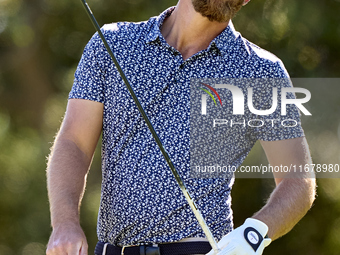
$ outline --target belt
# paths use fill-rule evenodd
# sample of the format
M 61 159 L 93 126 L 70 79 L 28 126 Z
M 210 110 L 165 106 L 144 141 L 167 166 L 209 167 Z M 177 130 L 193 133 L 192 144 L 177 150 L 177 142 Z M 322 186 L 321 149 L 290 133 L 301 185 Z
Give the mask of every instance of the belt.
M 162 244 L 150 245 L 144 245 L 124 247 L 115 246 L 107 243 L 98 242 L 95 248 L 95 255 L 180 255 L 201 254 L 205 254 L 209 252 L 212 248 L 209 242 L 203 241 L 197 241 L 193 242 L 179 242 Z

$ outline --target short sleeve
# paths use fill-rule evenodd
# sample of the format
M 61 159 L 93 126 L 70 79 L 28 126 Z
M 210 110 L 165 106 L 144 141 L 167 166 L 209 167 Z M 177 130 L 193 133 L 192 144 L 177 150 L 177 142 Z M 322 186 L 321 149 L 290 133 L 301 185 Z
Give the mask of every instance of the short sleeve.
M 274 79 L 260 79 L 260 81 L 255 82 L 255 86 L 253 88 L 253 94 L 251 100 L 255 109 L 263 111 L 262 114 L 251 113 L 252 117 L 250 123 L 248 123 L 252 130 L 252 133 L 256 140 L 271 141 L 290 139 L 304 136 L 304 132 L 301 123 L 300 112 L 296 105 L 292 104 L 282 105 L 282 98 L 291 99 L 295 99 L 294 93 L 288 91 L 293 87 L 289 78 L 276 78 Z M 273 108 L 274 98 L 278 99 L 275 104 L 278 106 Z M 286 115 L 282 111 L 282 107 L 286 107 Z M 263 114 L 266 109 L 269 114 Z M 270 109 L 275 109 L 274 111 L 270 111 Z
M 83 99 L 95 101 L 103 103 L 104 101 L 104 67 L 103 69 L 104 63 L 103 62 L 105 58 L 102 57 L 103 51 L 103 46 L 97 32 L 91 39 L 88 43 L 85 48 L 82 56 L 77 68 L 75 74 L 74 82 L 71 90 L 69 94 L 69 99 Z

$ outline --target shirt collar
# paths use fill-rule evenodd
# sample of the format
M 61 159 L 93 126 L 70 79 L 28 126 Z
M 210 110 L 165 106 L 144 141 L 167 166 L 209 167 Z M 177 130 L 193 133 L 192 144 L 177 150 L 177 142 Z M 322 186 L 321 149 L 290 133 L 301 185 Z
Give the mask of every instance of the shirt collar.
M 209 46 L 209 48 L 213 46 L 213 45 L 219 49 L 219 51 L 223 52 L 227 52 L 235 47 L 234 45 L 236 42 L 236 41 L 240 36 L 240 35 L 235 29 L 231 20 L 230 20 L 228 25 L 218 36 L 213 39 Z
M 147 36 L 146 41 L 148 43 L 155 41 L 160 37 L 162 36 L 160 29 L 165 19 L 170 16 L 173 11 L 175 8 L 175 6 L 172 6 L 164 11 L 158 16 L 155 19 L 155 21 L 152 26 Z
M 231 20 L 230 21 L 228 25 L 217 37 L 212 40 L 208 48 L 208 50 L 212 48 L 212 47 L 216 47 L 220 52 L 226 52 L 231 49 L 233 48 L 232 45 L 240 36 L 240 35 L 235 29 L 233 24 Z M 175 6 L 172 6 L 161 13 L 159 16 L 155 17 L 155 21 L 152 25 L 148 35 L 147 35 L 146 40 L 147 44 L 155 41 L 162 37 L 161 31 L 160 29 L 165 19 L 171 15 L 175 8 Z

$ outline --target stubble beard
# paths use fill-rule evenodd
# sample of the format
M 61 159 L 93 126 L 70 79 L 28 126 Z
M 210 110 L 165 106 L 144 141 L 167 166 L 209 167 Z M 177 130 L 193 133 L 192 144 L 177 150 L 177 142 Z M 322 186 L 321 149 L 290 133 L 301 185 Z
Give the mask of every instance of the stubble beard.
M 244 0 L 192 0 L 192 3 L 195 10 L 203 16 L 208 18 L 210 21 L 214 21 L 222 23 L 223 22 L 227 22 L 239 11 L 243 4 Z

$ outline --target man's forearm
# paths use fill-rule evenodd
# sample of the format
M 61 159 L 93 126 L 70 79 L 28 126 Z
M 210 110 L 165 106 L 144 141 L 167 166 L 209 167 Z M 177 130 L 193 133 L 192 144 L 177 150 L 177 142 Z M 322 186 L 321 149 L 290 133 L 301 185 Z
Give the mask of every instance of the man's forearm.
M 61 135 L 58 135 L 50 155 L 47 170 L 47 176 L 48 192 L 50 204 L 51 218 L 51 223 L 53 227 L 61 223 L 68 222 L 79 222 L 79 207 L 84 191 L 87 173 L 91 160 L 87 155 L 82 152 L 74 142 L 69 139 L 65 138 Z
M 282 180 L 275 189 L 271 195 L 266 205 L 252 217 L 266 223 L 269 228 L 268 235 L 272 240 L 276 239 L 290 231 L 299 220 L 305 215 L 312 205 L 315 197 L 315 178 L 288 178 Z

